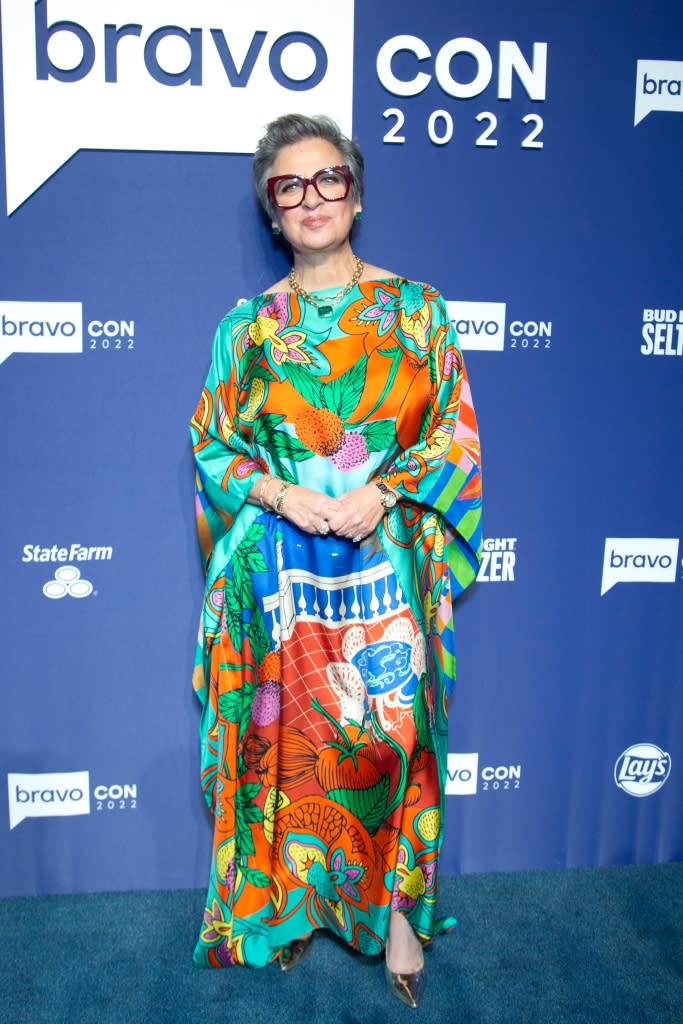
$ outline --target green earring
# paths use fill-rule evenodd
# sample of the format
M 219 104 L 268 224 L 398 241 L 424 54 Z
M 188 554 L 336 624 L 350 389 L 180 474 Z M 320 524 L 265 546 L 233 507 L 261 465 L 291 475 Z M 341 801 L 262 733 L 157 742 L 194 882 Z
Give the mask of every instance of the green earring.
M 358 210 L 354 215 L 354 220 L 359 223 L 362 219 L 362 211 Z
M 277 225 L 272 225 L 272 232 L 273 236 L 277 236 L 281 234 L 281 230 L 279 226 Z

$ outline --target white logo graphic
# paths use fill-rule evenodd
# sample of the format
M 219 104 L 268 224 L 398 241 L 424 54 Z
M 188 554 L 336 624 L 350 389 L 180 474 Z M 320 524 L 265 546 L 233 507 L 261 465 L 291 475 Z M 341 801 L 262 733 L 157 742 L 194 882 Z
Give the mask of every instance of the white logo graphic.
M 109 546 L 93 546 L 85 547 L 78 543 L 72 543 L 68 548 L 55 545 L 51 547 L 43 547 L 37 544 L 33 545 L 29 544 L 23 547 L 22 556 L 22 562 L 60 562 L 112 560 L 113 548 Z
M 266 122 L 293 109 L 306 113 L 327 112 L 351 135 L 354 19 L 354 0 L 338 0 L 332 5 L 306 0 L 292 5 L 273 0 L 235 6 L 219 0 L 147 0 L 144 4 L 131 0 L 36 0 L 2 0 L 2 21 L 7 199 L 9 215 L 80 149 L 240 153 L 252 153 Z
M 20 302 L 0 300 L 0 363 L 4 362 L 13 352 L 36 353 L 81 353 L 83 348 L 82 307 L 81 302 Z
M 446 302 L 449 317 L 455 328 L 461 348 L 466 350 L 504 351 L 505 338 L 506 303 L 494 302 L 474 302 L 455 300 Z
M 487 538 L 483 540 L 482 551 L 482 559 L 477 577 L 479 582 L 515 582 L 516 550 L 517 538 Z
M 9 818 L 10 829 L 14 828 L 27 817 L 41 817 L 85 815 L 90 813 L 89 772 L 54 773 L 8 774 Z
M 627 748 L 616 761 L 614 771 L 614 779 L 617 786 L 634 797 L 645 797 L 651 795 L 662 787 L 668 778 L 671 770 L 671 757 L 655 744 L 641 743 Z
M 510 341 L 510 348 L 550 349 L 552 340 L 552 321 L 515 320 L 510 323 L 509 331 L 511 336 Z
M 630 582 L 635 583 L 653 582 L 658 583 L 675 583 L 679 543 L 679 539 L 669 538 L 606 538 L 604 551 L 601 596 L 618 583 Z
M 447 760 L 447 774 L 445 791 L 447 795 L 474 795 L 477 791 L 479 753 L 449 753 Z
M 640 350 L 643 355 L 650 355 L 683 356 L 683 309 L 665 309 L 643 309 L 643 318 L 642 335 L 643 341 Z
M 638 60 L 637 65 L 634 125 L 639 124 L 651 111 L 683 112 L 683 61 L 659 60 Z
M 384 88 L 394 95 L 405 97 L 417 95 L 425 91 L 434 77 L 445 94 L 460 99 L 468 99 L 478 96 L 489 86 L 494 74 L 493 58 L 487 48 L 478 40 L 467 37 L 453 38 L 444 43 L 434 57 L 427 43 L 419 37 L 411 35 L 397 35 L 387 40 L 379 50 L 376 62 L 377 75 Z M 497 94 L 500 100 L 512 99 L 513 72 L 530 99 L 538 101 L 546 100 L 547 42 L 533 42 L 531 63 L 526 59 L 515 41 L 505 40 L 499 42 Z M 399 77 L 394 66 L 394 58 L 400 53 L 411 53 L 410 70 Z M 466 69 L 466 81 L 460 81 L 453 76 L 455 66 Z M 465 54 L 466 64 L 458 64 L 453 58 Z M 471 70 L 473 60 L 476 69 L 472 77 Z
M 93 592 L 93 584 L 88 580 L 81 578 L 80 570 L 74 566 L 67 565 L 59 567 L 55 572 L 55 578 L 45 583 L 43 587 L 43 594 L 47 597 L 53 599 L 59 599 L 68 595 L 74 598 L 86 598 Z

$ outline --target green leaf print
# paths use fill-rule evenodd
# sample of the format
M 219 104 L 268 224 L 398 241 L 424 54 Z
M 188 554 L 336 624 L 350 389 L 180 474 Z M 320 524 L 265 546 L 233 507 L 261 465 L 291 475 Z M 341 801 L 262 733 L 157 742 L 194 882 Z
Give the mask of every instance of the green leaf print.
M 224 587 L 224 610 L 228 632 L 232 643 L 236 651 L 240 650 L 242 642 L 242 608 L 235 591 L 235 585 L 234 580 L 226 580 Z
M 249 547 L 241 546 L 239 553 L 249 571 L 253 573 L 258 572 L 263 572 L 267 571 L 267 564 L 263 555 L 257 547 L 249 545 Z
M 328 798 L 344 806 L 355 816 L 359 818 L 370 834 L 374 834 L 382 823 L 386 815 L 390 784 L 390 779 L 387 773 L 374 786 L 367 789 L 337 789 L 328 793 Z
M 270 645 L 270 639 L 263 615 L 260 609 L 256 608 L 252 613 L 251 620 L 248 629 L 248 634 L 254 658 L 256 662 L 260 664 L 268 650 Z
M 255 848 L 249 824 L 245 817 L 242 803 L 238 800 L 235 801 L 235 819 L 238 842 L 238 849 L 242 855 L 254 855 Z
M 397 439 L 395 423 L 390 420 L 382 420 L 369 423 L 360 433 L 365 437 L 368 452 L 378 452 L 392 449 L 396 444 Z
M 276 429 L 285 419 L 285 414 L 264 413 L 256 417 L 253 424 L 253 436 L 256 443 L 268 447 Z
M 419 680 L 413 700 L 413 711 L 418 745 L 424 747 L 433 752 L 435 748 L 429 718 L 425 691 L 426 677 L 424 674 Z
M 286 433 L 285 431 L 276 431 L 270 437 L 268 444 L 269 452 L 276 458 L 291 458 L 297 461 L 301 461 L 311 458 L 314 453 L 309 450 L 295 437 Z
M 245 385 L 249 384 L 253 379 L 260 378 L 267 382 L 275 381 L 277 378 L 273 372 L 267 367 L 257 362 L 256 361 L 249 369 L 244 381 Z
M 252 885 L 261 888 L 267 888 L 270 884 L 270 879 L 265 873 L 257 869 L 244 865 L 240 869 L 246 881 Z
M 249 567 L 246 560 L 242 558 L 242 546 L 235 553 L 233 561 L 233 576 L 235 587 L 235 593 L 243 608 L 253 609 L 256 607 L 256 603 L 253 591 L 253 582 L 251 576 Z
M 365 355 L 352 367 L 338 379 L 342 389 L 342 397 L 339 409 L 339 415 L 342 420 L 346 420 L 355 409 L 359 402 L 365 386 L 368 356 Z
M 284 364 L 284 370 L 288 380 L 292 387 L 308 401 L 312 406 L 321 407 L 324 405 L 323 398 L 323 385 L 321 381 L 309 371 L 289 361 Z
M 236 724 L 240 722 L 242 718 L 246 707 L 247 714 L 250 715 L 251 703 L 255 692 L 255 688 L 254 684 L 246 683 L 241 687 L 224 694 L 219 697 L 218 704 L 220 714 L 226 721 Z

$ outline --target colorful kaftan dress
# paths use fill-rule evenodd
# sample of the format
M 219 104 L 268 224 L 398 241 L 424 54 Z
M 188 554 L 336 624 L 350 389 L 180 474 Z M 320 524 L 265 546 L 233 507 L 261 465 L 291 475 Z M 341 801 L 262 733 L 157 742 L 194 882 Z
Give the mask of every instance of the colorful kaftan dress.
M 234 308 L 218 326 L 210 372 L 191 425 L 197 468 L 198 535 L 208 564 L 194 684 L 201 702 L 201 766 L 203 790 L 214 815 L 214 844 L 206 909 L 193 960 L 201 966 L 264 965 L 276 958 L 282 946 L 313 929 L 328 928 L 365 955 L 384 948 L 391 908 L 405 913 L 416 933 L 428 941 L 444 924 L 435 918 L 437 873 L 442 834 L 447 742 L 446 698 L 455 674 L 452 601 L 476 576 L 481 538 L 479 448 L 467 376 L 443 300 L 435 289 L 400 277 L 359 283 L 342 306 L 322 311 L 287 292 L 267 293 Z M 335 496 L 381 477 L 402 497 L 369 538 L 357 544 L 333 535 L 313 536 L 245 499 L 263 471 Z

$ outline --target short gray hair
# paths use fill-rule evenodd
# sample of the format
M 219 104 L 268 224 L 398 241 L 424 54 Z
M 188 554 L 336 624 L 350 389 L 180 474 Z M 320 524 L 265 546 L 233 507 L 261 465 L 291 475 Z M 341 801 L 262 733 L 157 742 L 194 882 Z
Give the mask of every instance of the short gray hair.
M 362 201 L 364 186 L 364 160 L 359 147 L 354 141 L 346 137 L 334 120 L 324 115 L 309 116 L 298 114 L 288 114 L 279 117 L 266 125 L 264 135 L 259 142 L 254 155 L 252 168 L 255 188 L 259 201 L 271 221 L 277 219 L 277 210 L 268 194 L 267 180 L 271 175 L 272 165 L 282 148 L 311 138 L 320 138 L 332 144 L 340 153 L 344 164 L 349 166 L 352 176 L 352 192 L 357 201 Z

